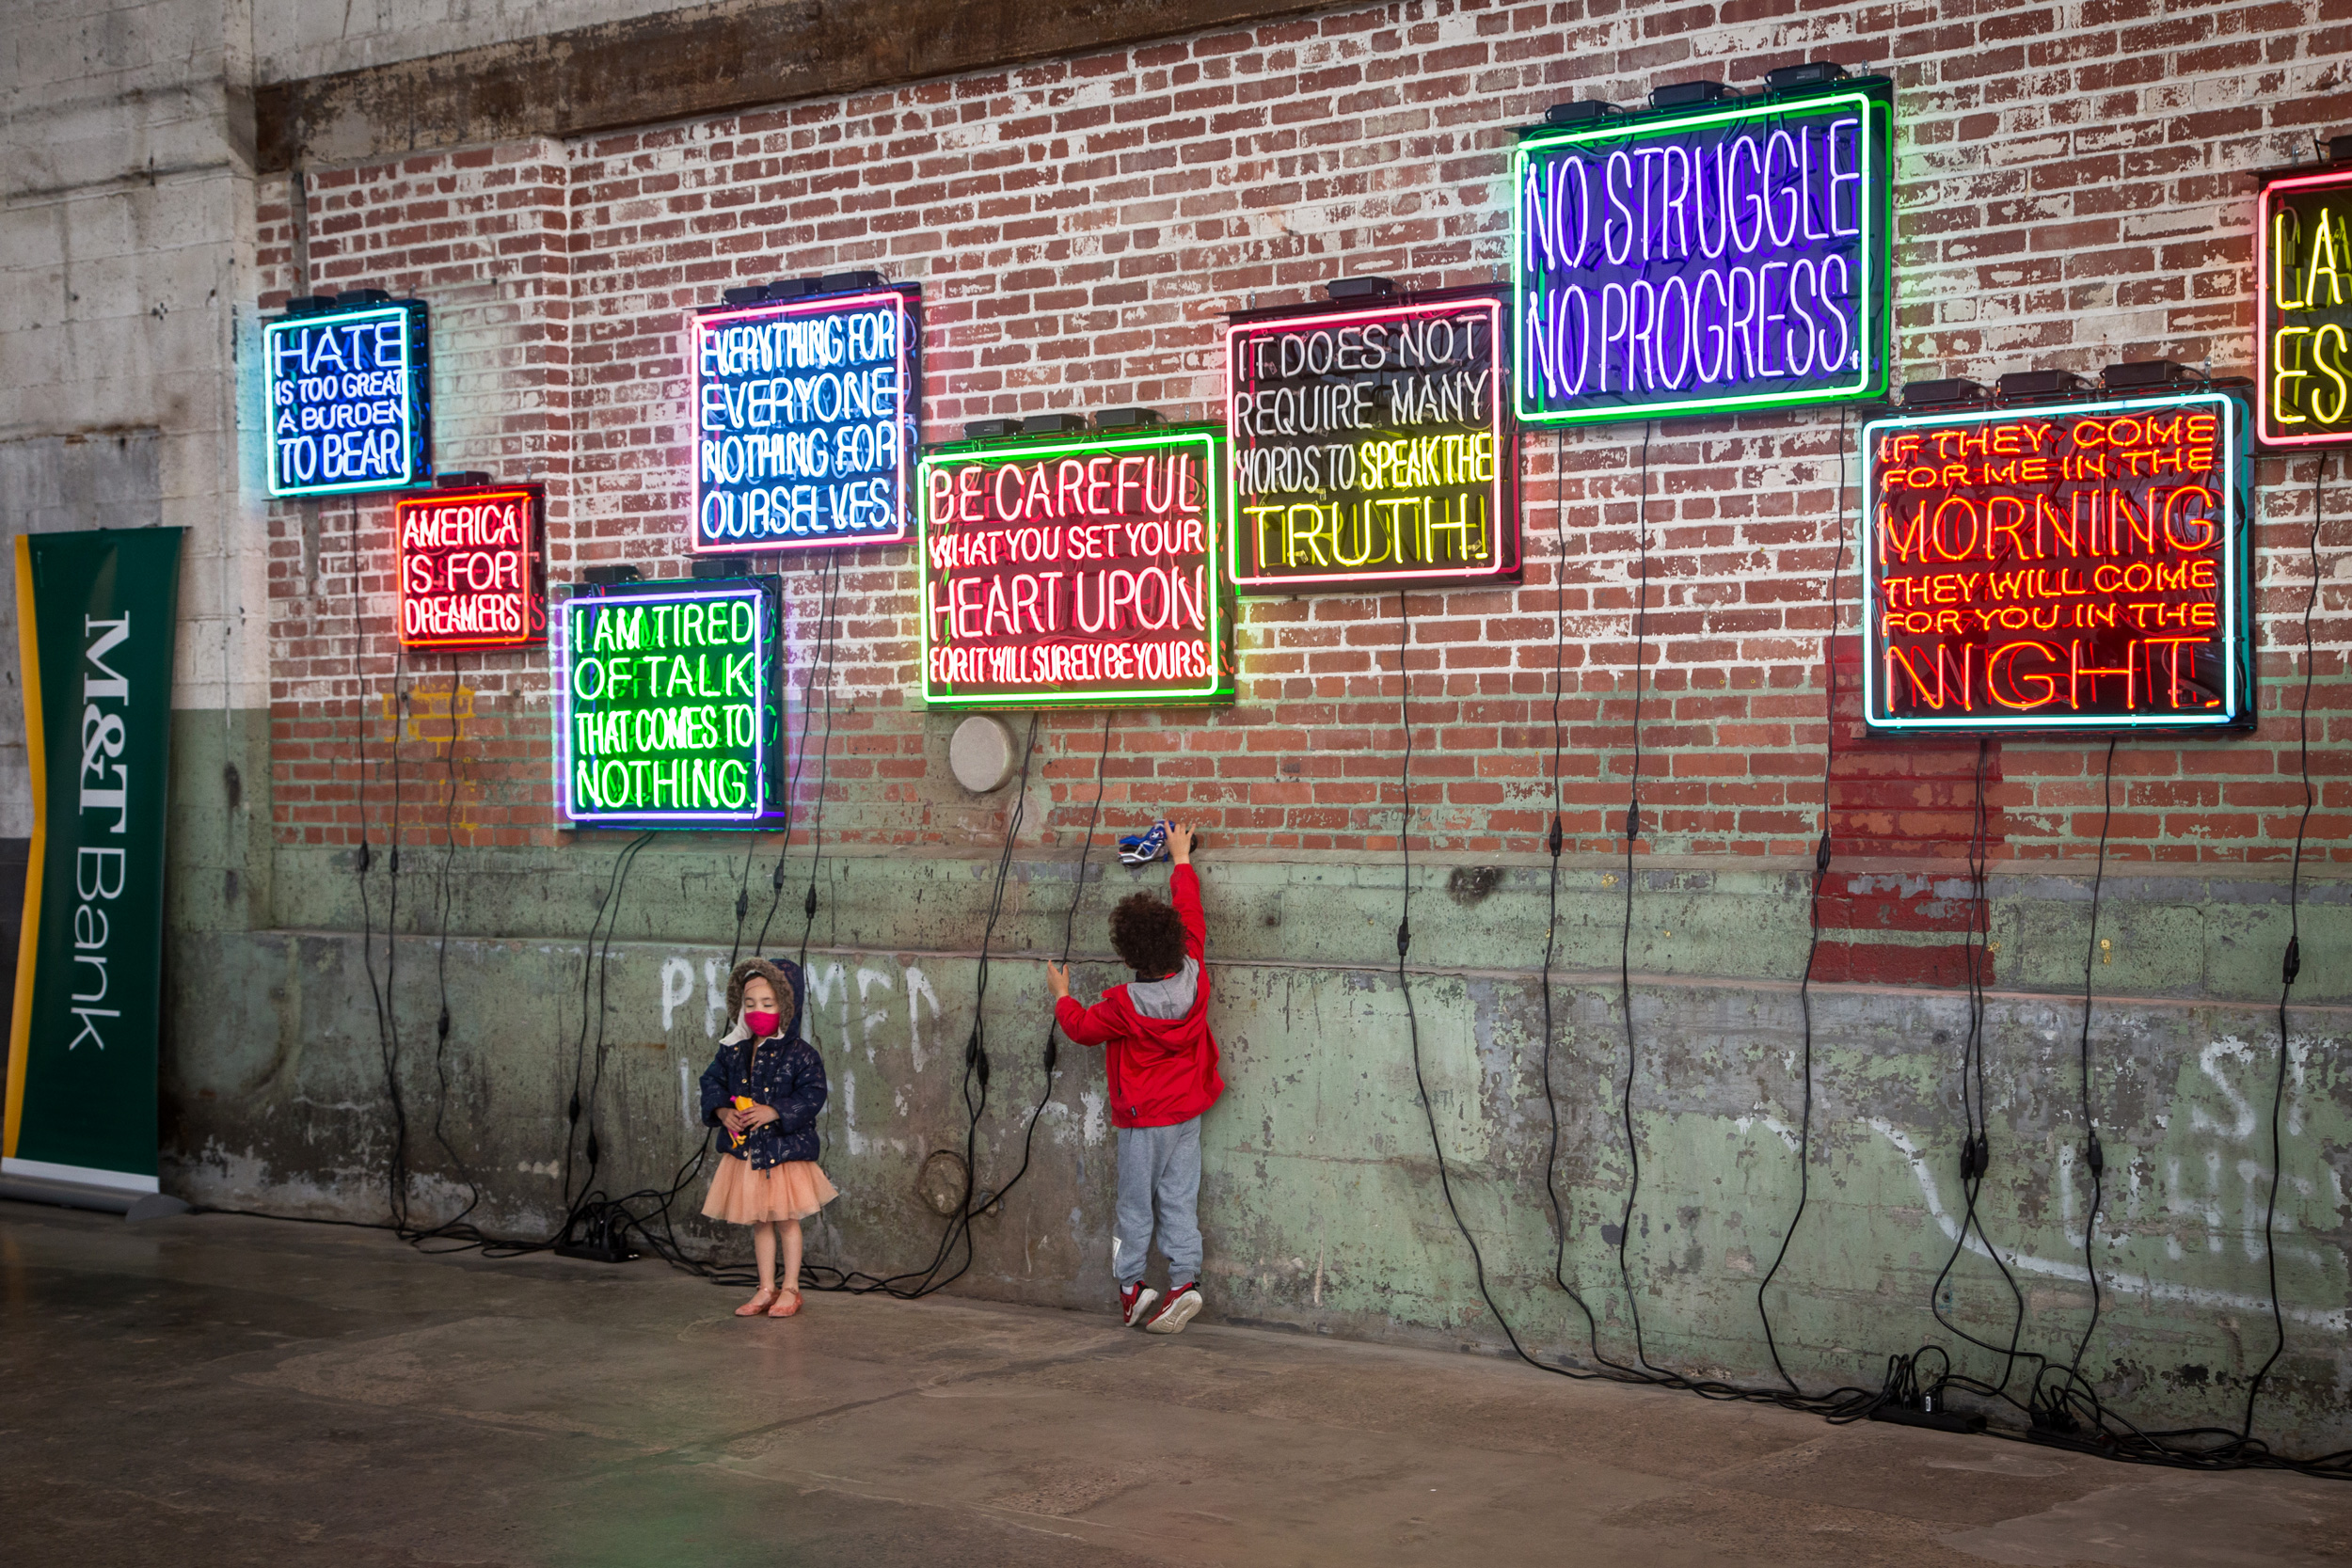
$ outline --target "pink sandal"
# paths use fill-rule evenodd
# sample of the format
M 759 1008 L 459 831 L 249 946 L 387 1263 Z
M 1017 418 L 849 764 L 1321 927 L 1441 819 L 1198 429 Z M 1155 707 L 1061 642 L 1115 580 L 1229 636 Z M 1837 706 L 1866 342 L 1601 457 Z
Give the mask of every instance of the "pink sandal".
M 767 1314 L 782 1293 L 778 1286 L 762 1287 L 748 1302 L 735 1309 L 734 1315 L 746 1318 Z
M 787 1318 L 796 1315 L 801 1309 L 803 1304 L 801 1292 L 796 1290 L 783 1290 L 773 1304 L 767 1308 L 767 1315 L 772 1318 Z

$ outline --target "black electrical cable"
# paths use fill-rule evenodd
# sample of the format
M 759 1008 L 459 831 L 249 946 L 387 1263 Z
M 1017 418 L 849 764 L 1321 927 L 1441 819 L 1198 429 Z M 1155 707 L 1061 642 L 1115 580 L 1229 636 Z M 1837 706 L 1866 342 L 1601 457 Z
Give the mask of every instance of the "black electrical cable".
M 1634 612 L 1635 636 L 1631 724 L 1631 766 L 1624 836 L 1626 860 L 1621 942 L 1620 999 L 1627 1053 L 1626 1075 L 1619 1105 L 1630 1174 L 1614 1244 L 1619 1275 L 1627 1298 L 1637 1363 L 1651 1374 L 1666 1373 L 1647 1358 L 1637 1294 L 1630 1275 L 1628 1249 L 1641 1180 L 1641 1164 L 1632 1111 L 1633 1091 L 1639 1062 L 1630 988 L 1629 954 L 1635 877 L 1635 849 L 1641 827 L 1639 807 L 1642 754 L 1642 709 L 1645 681 L 1648 574 L 1647 479 L 1650 445 L 1656 421 L 1645 421 L 1641 457 L 1641 473 L 1634 523 L 1638 562 Z
M 2316 664 L 2311 627 L 2322 580 L 2318 546 L 2324 516 L 2324 479 L 2327 456 L 2319 455 L 2313 474 L 2313 514 L 2308 546 L 2311 581 L 2302 616 L 2302 657 L 2305 678 L 2298 721 L 2298 754 L 2304 797 L 2291 864 L 2289 911 L 2291 936 L 2282 958 L 2280 997 L 2277 1008 L 2279 1045 L 2269 1121 L 2272 1174 L 2265 1209 L 2264 1237 L 2274 1338 L 2273 1349 L 2249 1384 L 2240 1438 L 2250 1443 L 2255 1407 L 2268 1374 L 2284 1352 L 2285 1329 L 2279 1291 L 2274 1230 L 2278 1191 L 2285 1180 L 2280 1123 L 2289 1055 L 2288 1009 L 2291 990 L 2299 974 L 2299 876 L 2309 820 L 2317 800 L 2311 772 L 2309 715 Z
M 830 622 L 834 619 L 838 575 L 836 569 L 820 594 L 817 649 L 812 653 L 802 692 L 802 728 L 787 772 L 780 847 L 771 877 L 771 902 L 752 949 L 754 953 L 763 952 L 768 932 L 779 906 L 790 847 L 798 795 L 812 722 L 811 705 L 819 666 L 823 658 Z
M 1809 992 L 1822 940 L 1821 897 L 1833 853 L 1831 814 L 1838 682 L 1835 643 L 1840 622 L 1845 525 L 1849 415 L 1840 410 L 1836 546 L 1830 581 L 1830 613 L 1823 638 L 1826 687 L 1824 719 L 1824 752 L 1817 847 L 1808 898 L 1808 949 L 1798 992 L 1802 1022 L 1802 1103 L 1798 1148 L 1799 1198 L 1773 1261 L 1757 1286 L 1756 1306 L 1774 1369 L 1792 1392 L 1800 1388 L 1782 1360 L 1766 1297 L 1782 1266 L 1809 1202 L 1810 1128 L 1815 1094 L 1813 1018 Z
M 808 948 L 818 906 L 818 886 L 820 868 L 823 817 L 829 783 L 834 722 L 834 696 L 839 636 L 836 621 L 832 640 L 825 647 L 826 676 L 824 704 L 825 730 L 819 748 L 819 772 L 811 822 L 809 881 L 804 901 L 804 925 L 797 960 L 805 974 Z M 833 560 L 832 590 L 828 593 L 828 608 L 836 600 L 839 578 L 839 557 L 837 551 Z
M 658 835 L 650 829 L 631 839 L 616 857 L 583 947 L 580 1028 L 575 1049 L 574 1091 L 568 1107 L 564 1191 L 566 1204 L 566 1233 L 588 1201 L 601 1156 L 596 1107 L 605 1055 L 605 1029 L 611 945 L 628 874 L 637 855 Z M 572 1195 L 575 1134 L 584 1111 L 590 1125 L 583 1151 L 589 1163 L 581 1195 L 576 1201 Z M 588 1044 L 591 975 L 596 989 L 596 1044 L 592 1058 Z M 583 1101 L 581 1084 L 583 1073 L 588 1075 L 587 1092 Z M 598 927 L 604 932 L 599 949 Z
M 2091 1092 L 2090 1039 L 2093 1008 L 2093 976 L 2099 950 L 2099 923 L 2106 852 L 2112 818 L 2112 785 L 2118 737 L 2110 737 L 2103 768 L 2102 822 L 2094 877 L 2084 971 L 2084 1004 L 2078 1047 L 2080 1103 L 2086 1141 L 2085 1163 L 2090 1174 L 2090 1200 L 2083 1232 L 2082 1249 L 2091 1291 L 2091 1311 L 2070 1365 L 2069 1377 L 2080 1382 L 2082 1360 L 2099 1323 L 2103 1307 L 2103 1294 L 2094 1249 L 2094 1236 L 2104 1199 L 2104 1155 Z

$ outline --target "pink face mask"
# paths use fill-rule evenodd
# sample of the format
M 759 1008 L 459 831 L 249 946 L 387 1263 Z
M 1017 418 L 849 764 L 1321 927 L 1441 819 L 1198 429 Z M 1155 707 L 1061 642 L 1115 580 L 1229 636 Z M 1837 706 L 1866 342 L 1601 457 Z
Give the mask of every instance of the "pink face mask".
M 773 1035 L 781 1022 L 780 1014 L 771 1011 L 746 1011 L 743 1016 L 743 1021 L 756 1037 L 764 1037 Z

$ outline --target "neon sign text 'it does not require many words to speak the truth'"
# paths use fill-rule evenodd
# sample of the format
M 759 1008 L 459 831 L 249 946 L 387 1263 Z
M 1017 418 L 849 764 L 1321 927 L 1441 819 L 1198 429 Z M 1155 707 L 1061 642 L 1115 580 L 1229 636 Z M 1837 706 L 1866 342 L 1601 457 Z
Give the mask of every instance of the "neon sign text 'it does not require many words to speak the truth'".
M 1469 292 L 1362 307 L 1256 313 L 1239 318 L 1228 329 L 1228 409 L 1232 483 L 1232 574 L 1242 592 L 1370 591 L 1388 585 L 1490 581 L 1518 570 L 1516 451 L 1503 387 L 1508 366 L 1503 302 L 1491 293 Z

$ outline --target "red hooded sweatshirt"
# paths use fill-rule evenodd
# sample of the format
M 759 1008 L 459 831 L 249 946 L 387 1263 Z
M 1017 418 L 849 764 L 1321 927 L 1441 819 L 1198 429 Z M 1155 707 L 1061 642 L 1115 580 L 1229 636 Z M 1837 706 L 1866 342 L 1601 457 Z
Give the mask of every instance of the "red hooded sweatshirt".
M 1185 931 L 1185 953 L 1196 970 L 1196 994 L 1183 1018 L 1164 1019 L 1146 1016 L 1131 1002 L 1128 985 L 1113 986 L 1093 1007 L 1082 1007 L 1071 997 L 1057 1001 L 1057 1022 L 1071 1040 L 1083 1045 L 1105 1045 L 1111 1117 L 1115 1127 L 1142 1128 L 1175 1125 L 1200 1115 L 1217 1101 L 1225 1085 L 1218 1069 L 1219 1051 L 1205 1019 L 1211 988 L 1205 963 L 1205 925 L 1197 876 L 1189 864 L 1174 867 L 1170 881 L 1171 898 Z

